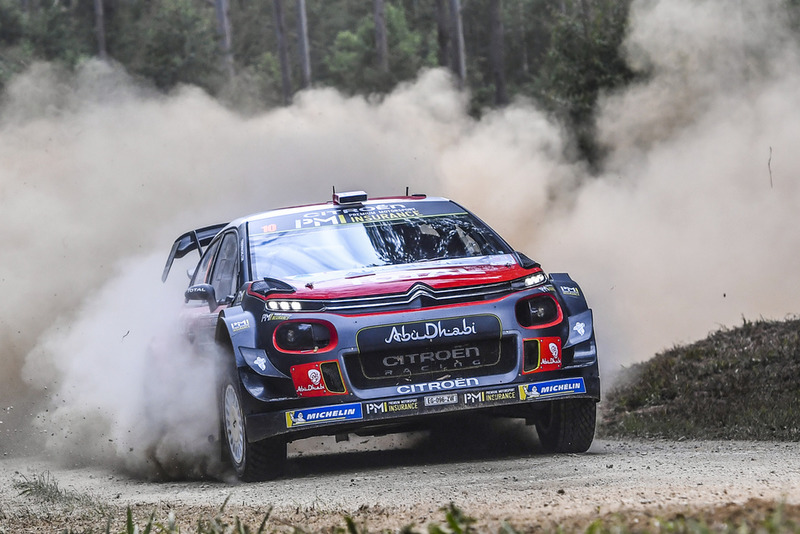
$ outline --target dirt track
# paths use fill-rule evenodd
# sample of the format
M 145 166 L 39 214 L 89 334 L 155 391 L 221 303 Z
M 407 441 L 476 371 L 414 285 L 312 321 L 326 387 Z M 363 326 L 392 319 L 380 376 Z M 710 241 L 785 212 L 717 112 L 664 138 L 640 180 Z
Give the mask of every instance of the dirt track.
M 311 530 L 343 524 L 342 515 L 350 514 L 373 530 L 396 528 L 412 523 L 421 528 L 430 521 L 442 523 L 444 515 L 439 509 L 452 501 L 467 513 L 480 519 L 479 525 L 494 532 L 504 519 L 518 527 L 587 518 L 623 510 L 637 510 L 657 515 L 678 509 L 740 503 L 756 498 L 800 504 L 800 457 L 797 443 L 622 441 L 597 440 L 587 454 L 554 456 L 536 453 L 536 440 L 522 426 L 479 426 L 480 436 L 462 432 L 394 438 L 355 438 L 339 445 L 329 438 L 306 440 L 290 446 L 289 472 L 283 480 L 257 484 L 235 484 L 213 481 L 146 482 L 109 469 L 64 467 L 43 459 L 9 458 L 0 461 L 0 531 L 15 532 L 24 525 L 27 530 L 38 524 L 48 532 L 67 525 L 81 525 L 86 512 L 76 505 L 50 506 L 49 512 L 12 486 L 21 476 L 49 472 L 62 490 L 91 495 L 94 501 L 116 507 L 132 506 L 138 521 L 143 523 L 154 509 L 165 516 L 167 509 L 175 510 L 179 520 L 190 527 L 197 516 L 213 514 L 229 495 L 228 512 L 246 518 L 257 526 L 267 509 L 273 505 L 272 525 L 295 524 Z

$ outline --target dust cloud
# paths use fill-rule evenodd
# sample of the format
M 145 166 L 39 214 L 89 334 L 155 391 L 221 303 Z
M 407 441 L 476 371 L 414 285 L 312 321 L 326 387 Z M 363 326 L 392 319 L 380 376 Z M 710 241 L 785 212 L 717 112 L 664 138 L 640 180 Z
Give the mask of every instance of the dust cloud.
M 696 339 L 721 325 L 734 325 L 743 317 L 779 317 L 796 312 L 800 289 L 787 282 L 798 271 L 800 238 L 795 213 L 800 203 L 797 179 L 800 162 L 791 156 L 800 138 L 797 46 L 778 7 L 755 2 L 634 1 L 632 27 L 626 45 L 630 63 L 648 76 L 622 93 L 603 96 L 598 111 L 598 132 L 610 155 L 600 175 L 592 175 L 570 156 L 568 137 L 545 114 L 523 101 L 475 119 L 467 115 L 467 101 L 443 70 L 427 71 L 382 99 L 344 96 L 327 88 L 299 93 L 292 106 L 253 116 L 240 116 L 193 87 L 183 87 L 165 97 L 135 84 L 119 67 L 91 61 L 69 74 L 45 64 L 35 65 L 8 85 L 0 109 L 0 225 L 0 286 L 6 307 L 0 317 L 0 452 L 17 452 L 44 442 L 47 451 L 77 462 L 109 463 L 148 476 L 191 476 L 217 469 L 208 438 L 213 432 L 214 406 L 201 386 L 213 370 L 182 350 L 176 318 L 186 280 L 181 274 L 196 258 L 175 266 L 166 287 L 158 279 L 172 240 L 184 231 L 275 206 L 328 200 L 331 189 L 365 189 L 373 196 L 418 192 L 451 196 L 478 214 L 551 272 L 568 271 L 581 284 L 594 310 L 604 372 L 641 360 L 672 344 Z

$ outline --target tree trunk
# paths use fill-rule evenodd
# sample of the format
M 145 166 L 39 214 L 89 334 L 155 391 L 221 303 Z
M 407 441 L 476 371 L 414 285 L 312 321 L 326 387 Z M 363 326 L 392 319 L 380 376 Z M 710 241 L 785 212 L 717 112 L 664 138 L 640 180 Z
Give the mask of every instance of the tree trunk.
M 217 20 L 217 27 L 220 38 L 223 68 L 229 80 L 232 80 L 234 76 L 234 61 L 232 47 L 232 32 L 229 17 L 229 5 L 228 0 L 214 0 Z
M 454 44 L 454 62 L 454 70 L 458 79 L 460 89 L 465 88 L 466 74 L 465 44 L 464 42 L 463 27 L 461 13 L 461 4 L 460 0 L 450 0 L 450 7 L 451 25 Z
M 309 88 L 311 85 L 311 79 L 310 48 L 309 44 L 306 5 L 305 0 L 297 0 L 296 4 L 297 8 L 298 30 L 299 49 L 302 77 L 303 88 Z
M 452 60 L 453 59 L 450 50 L 450 40 L 449 21 L 446 0 L 436 0 L 436 15 L 437 29 L 438 51 L 438 65 L 448 67 L 455 72 L 456 69 Z
M 585 0 L 580 0 L 581 16 L 585 41 L 588 44 L 590 41 L 590 32 L 589 28 L 590 22 L 590 15 L 589 6 Z
M 502 0 L 490 0 L 490 25 L 491 29 L 490 44 L 490 58 L 493 78 L 495 86 L 495 105 L 502 106 L 508 103 L 508 99 L 506 88 L 504 44 L 504 31 L 502 19 Z
M 283 13 L 283 0 L 273 0 L 273 9 L 275 29 L 277 38 L 281 69 L 282 85 L 282 96 L 284 105 L 289 105 L 292 91 L 291 85 L 290 70 L 286 37 Z
M 517 22 L 518 38 L 521 54 L 521 64 L 522 70 L 525 74 L 529 74 L 530 70 L 528 51 L 528 49 L 525 37 L 525 20 L 523 6 L 523 0 L 519 0 L 517 5 L 518 11 Z
M 375 32 L 376 46 L 377 66 L 380 71 L 384 73 L 389 73 L 387 32 L 386 27 L 384 0 L 374 0 L 374 12 Z
M 105 20 L 103 0 L 94 0 L 95 22 L 95 27 L 98 49 L 98 55 L 102 61 L 107 60 L 106 35 L 105 34 Z M 27 1 L 24 5 L 27 10 Z

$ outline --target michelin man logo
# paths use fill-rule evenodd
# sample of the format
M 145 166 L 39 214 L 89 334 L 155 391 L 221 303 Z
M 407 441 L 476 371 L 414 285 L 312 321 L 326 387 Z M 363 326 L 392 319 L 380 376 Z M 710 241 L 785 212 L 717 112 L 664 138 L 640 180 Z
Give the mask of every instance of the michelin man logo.
M 254 364 L 257 365 L 263 372 L 266 368 L 266 359 L 262 357 L 259 357 L 254 360 Z

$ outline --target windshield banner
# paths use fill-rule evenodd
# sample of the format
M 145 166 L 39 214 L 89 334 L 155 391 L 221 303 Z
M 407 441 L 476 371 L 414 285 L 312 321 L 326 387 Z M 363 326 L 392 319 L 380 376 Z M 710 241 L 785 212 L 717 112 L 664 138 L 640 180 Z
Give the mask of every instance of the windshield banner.
M 298 212 L 266 218 L 250 223 L 250 234 L 265 234 L 327 226 L 350 224 L 361 224 L 375 222 L 399 220 L 403 219 L 435 216 L 454 215 L 465 213 L 463 209 L 451 202 L 445 201 L 434 201 L 424 202 L 417 201 L 408 203 L 396 202 L 384 204 L 376 204 L 349 206 L 336 206 L 332 205 L 305 212 Z

